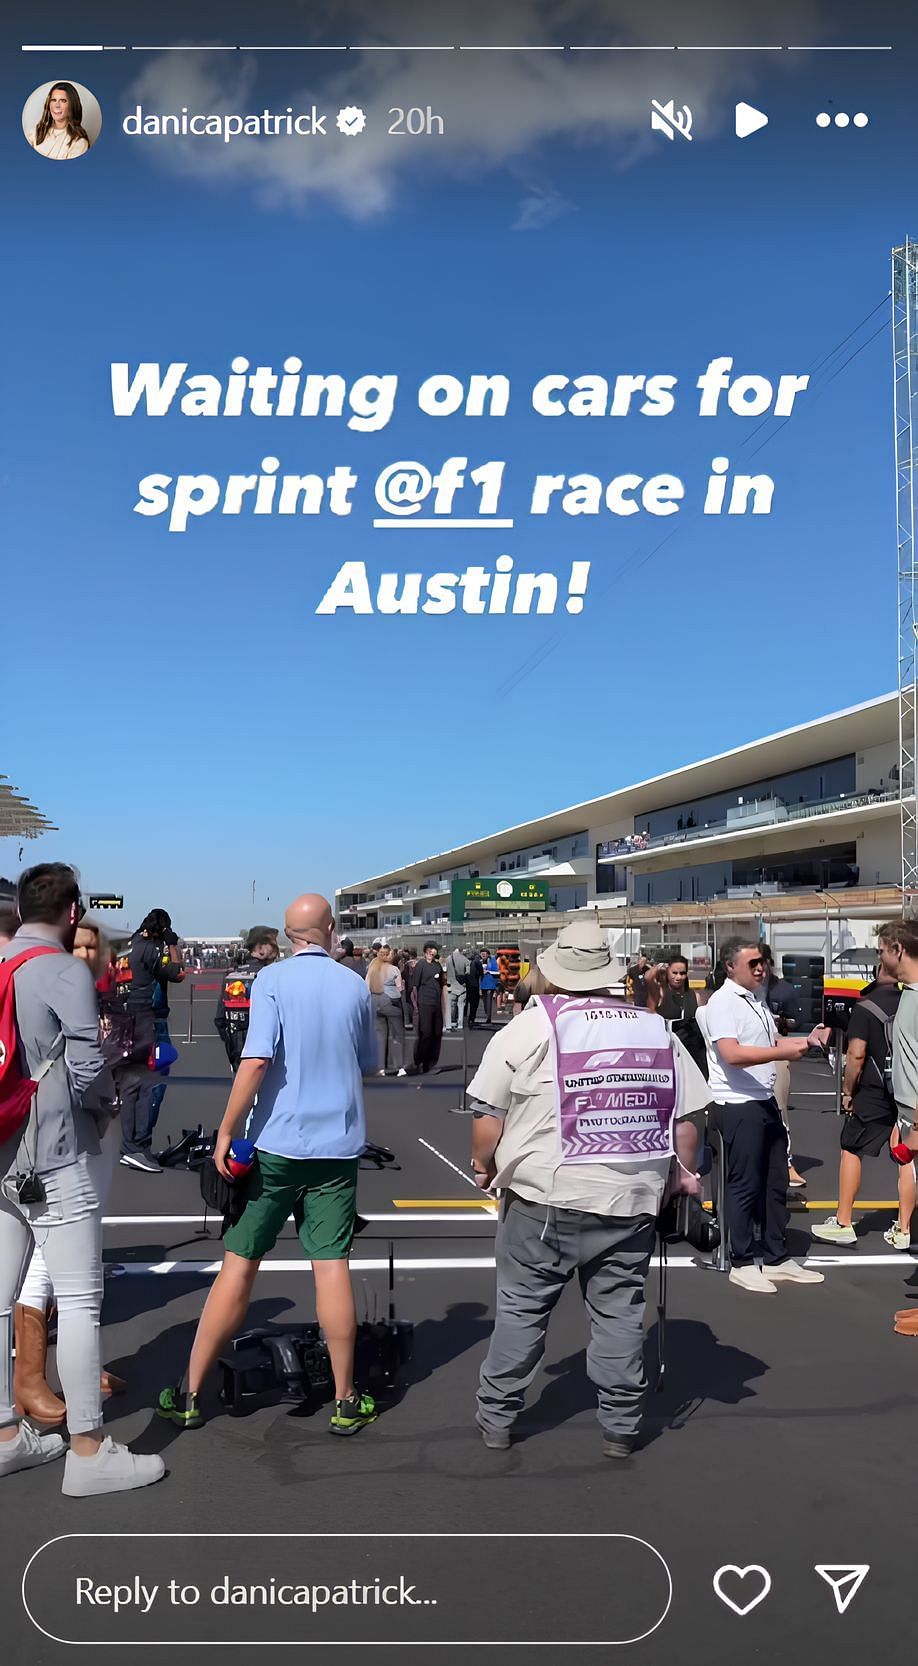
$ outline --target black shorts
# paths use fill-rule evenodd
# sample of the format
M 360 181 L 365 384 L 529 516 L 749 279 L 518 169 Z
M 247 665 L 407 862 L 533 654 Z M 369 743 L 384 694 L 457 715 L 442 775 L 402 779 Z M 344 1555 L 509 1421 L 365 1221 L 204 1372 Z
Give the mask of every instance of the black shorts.
M 890 1135 L 895 1124 L 894 1116 L 887 1120 L 866 1120 L 853 1113 L 844 1117 L 840 1140 L 841 1149 L 852 1153 L 860 1157 L 880 1155 L 889 1143 Z

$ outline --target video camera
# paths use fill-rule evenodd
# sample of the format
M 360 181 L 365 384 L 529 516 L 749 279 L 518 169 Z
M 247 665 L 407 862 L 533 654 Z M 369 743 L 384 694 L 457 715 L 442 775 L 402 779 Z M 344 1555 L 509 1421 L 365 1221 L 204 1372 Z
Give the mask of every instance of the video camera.
M 242 1416 L 261 1405 L 268 1394 L 308 1412 L 334 1396 L 334 1381 L 327 1344 L 316 1322 L 293 1326 L 261 1328 L 242 1333 L 232 1342 L 232 1351 L 218 1360 L 222 1374 L 221 1397 L 231 1416 Z M 388 1260 L 388 1316 L 358 1323 L 355 1352 L 355 1376 L 371 1390 L 392 1388 L 402 1368 L 413 1358 L 413 1324 L 395 1318 L 394 1242 L 390 1240 Z
M 664 1207 L 658 1219 L 658 1231 L 665 1244 L 686 1242 L 699 1253 L 710 1254 L 720 1247 L 721 1231 L 717 1219 L 706 1211 L 697 1197 L 687 1193 L 681 1193 L 672 1197 Z

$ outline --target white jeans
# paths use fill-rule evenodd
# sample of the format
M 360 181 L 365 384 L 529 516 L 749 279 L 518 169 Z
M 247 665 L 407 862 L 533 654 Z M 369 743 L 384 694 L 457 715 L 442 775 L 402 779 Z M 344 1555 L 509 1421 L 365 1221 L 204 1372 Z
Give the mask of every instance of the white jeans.
M 43 1253 L 58 1305 L 57 1367 L 68 1409 L 68 1424 L 71 1434 L 89 1433 L 102 1424 L 100 1321 L 103 1290 L 102 1259 L 102 1202 L 89 1169 L 94 1167 L 99 1180 L 100 1159 L 92 1160 L 84 1153 L 73 1164 L 41 1174 L 46 1201 L 35 1205 L 16 1205 L 0 1189 L 0 1427 L 17 1422 L 13 1401 L 13 1309 L 36 1245 Z M 0 1180 L 14 1171 L 19 1139 L 0 1147 Z
M 103 1211 L 107 1205 L 113 1179 L 113 1171 L 118 1152 L 120 1133 L 120 1125 L 117 1118 L 110 1123 L 104 1135 L 100 1155 L 87 1157 L 88 1170 Z M 53 1284 L 42 1249 L 36 1242 L 18 1300 L 23 1305 L 43 1311 L 47 1308 L 53 1297 Z

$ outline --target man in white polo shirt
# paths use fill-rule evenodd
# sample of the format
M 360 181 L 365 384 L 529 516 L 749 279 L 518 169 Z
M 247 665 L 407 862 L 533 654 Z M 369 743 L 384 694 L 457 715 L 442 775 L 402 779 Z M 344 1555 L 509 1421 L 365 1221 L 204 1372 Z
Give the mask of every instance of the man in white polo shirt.
M 830 1032 L 817 1028 L 807 1036 L 780 1037 L 764 996 L 767 969 L 757 942 L 733 937 L 724 945 L 721 957 L 728 976 L 703 1009 L 702 1025 L 708 1045 L 709 1084 L 726 1150 L 727 1215 L 731 1247 L 730 1281 L 751 1292 L 774 1294 L 777 1282 L 818 1283 L 825 1277 L 787 1256 L 787 1137 L 774 1093 L 777 1062 L 801 1058 L 811 1045 L 824 1045 Z M 761 1252 L 755 1250 L 756 1227 L 761 1235 Z M 760 1252 L 763 1267 L 756 1265 L 756 1254 Z

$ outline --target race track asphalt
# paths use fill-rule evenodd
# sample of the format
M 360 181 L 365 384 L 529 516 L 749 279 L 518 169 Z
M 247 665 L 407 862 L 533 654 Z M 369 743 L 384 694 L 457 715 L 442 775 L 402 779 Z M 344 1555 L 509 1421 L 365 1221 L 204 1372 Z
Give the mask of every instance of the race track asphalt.
M 197 1177 L 181 1170 L 148 1177 L 119 1167 L 106 1219 L 106 1262 L 124 1269 L 105 1284 L 104 1359 L 129 1382 L 127 1396 L 109 1404 L 106 1421 L 114 1436 L 167 1458 L 167 1479 L 145 1492 L 83 1502 L 60 1497 L 60 1465 L 9 1478 L 4 1484 L 3 1635 L 11 1660 L 44 1665 L 67 1657 L 66 1639 L 106 1648 L 103 1659 L 119 1666 L 138 1644 L 162 1643 L 178 1666 L 201 1659 L 202 1644 L 246 1653 L 270 1642 L 336 1647 L 333 1658 L 391 1661 L 430 1644 L 439 1660 L 495 1659 L 510 1644 L 593 1643 L 583 1658 L 731 1666 L 743 1659 L 862 1661 L 866 1653 L 902 1657 L 910 1609 L 914 1491 L 907 1443 L 918 1383 L 918 1345 L 892 1334 L 893 1310 L 918 1302 L 918 1264 L 882 1243 L 890 1208 L 867 1209 L 856 1250 L 813 1250 L 826 1284 L 756 1298 L 672 1251 L 664 1386 L 649 1395 L 642 1448 L 624 1464 L 603 1459 L 585 1362 L 586 1324 L 577 1291 L 566 1291 L 552 1322 L 546 1359 L 509 1453 L 485 1451 L 473 1422 L 475 1385 L 493 1314 L 495 1219 L 468 1181 L 468 1119 L 454 1113 L 461 1100 L 461 1039 L 447 1038 L 439 1076 L 367 1083 L 369 1138 L 391 1149 L 398 1164 L 360 1174 L 360 1209 L 368 1223 L 353 1254 L 359 1307 L 370 1316 L 385 1311 L 389 1244 L 395 1245 L 397 1314 L 415 1323 L 414 1359 L 375 1425 L 349 1441 L 328 1438 L 326 1406 L 307 1417 L 277 1403 L 235 1420 L 210 1393 L 206 1427 L 182 1435 L 151 1413 L 160 1388 L 181 1372 L 220 1243 L 203 1232 Z M 213 1129 L 224 1107 L 230 1077 L 218 1041 L 207 1033 L 214 996 L 205 988 L 196 995 L 195 1041 L 183 1044 L 160 1120 L 161 1144 L 199 1122 Z M 793 1125 L 797 1161 L 816 1205 L 837 1198 L 837 1133 L 832 1082 L 822 1061 L 794 1068 Z M 223 1583 L 267 1585 L 271 1579 L 291 1583 L 403 1580 L 415 1593 L 395 1606 L 228 1606 L 210 1597 Z M 289 1224 L 257 1283 L 251 1323 L 312 1318 L 312 1278 Z M 149 1613 L 76 1602 L 77 1578 L 129 1585 L 134 1578 L 160 1586 Z M 870 1566 L 843 1616 L 816 1565 Z M 884 1206 L 894 1196 L 895 1170 L 886 1158 L 865 1163 L 864 1199 Z M 796 1208 L 791 1222 L 791 1252 L 807 1253 L 810 1222 L 830 1210 Z M 656 1362 L 655 1276 L 648 1305 L 648 1361 Z M 173 1039 L 188 1032 L 184 990 L 173 1011 Z M 188 1603 L 169 1599 L 168 1579 L 188 1587 Z

